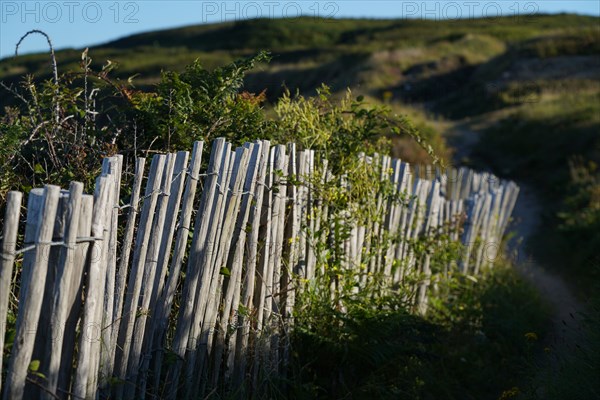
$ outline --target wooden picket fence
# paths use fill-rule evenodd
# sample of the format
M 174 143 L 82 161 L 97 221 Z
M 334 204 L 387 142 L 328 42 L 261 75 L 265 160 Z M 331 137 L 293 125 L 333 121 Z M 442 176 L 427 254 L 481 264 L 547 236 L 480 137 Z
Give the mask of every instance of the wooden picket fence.
M 92 399 L 101 398 L 199 398 L 219 388 L 240 397 L 254 393 L 268 375 L 283 371 L 288 355 L 285 343 L 297 292 L 320 271 L 319 255 L 309 235 L 328 223 L 327 210 L 308 178 L 327 169 L 326 160 L 317 160 L 313 150 L 297 151 L 293 144 L 272 146 L 268 141 L 258 141 L 233 150 L 223 138 L 213 142 L 206 171 L 201 174 L 203 142 L 195 142 L 193 151 L 154 156 L 146 175 L 144 157 L 136 160 L 133 182 L 125 182 L 122 173 L 123 156 L 105 158 L 93 195 L 83 194 L 83 184 L 74 181 L 66 191 L 51 185 L 29 192 L 24 233 L 19 234 L 22 193 L 8 193 L 0 259 L 0 349 L 4 348 L 9 303 L 18 293 L 18 309 L 10 352 L 0 365 L 6 364 L 1 387 L 3 399 L 56 398 Z M 382 178 L 392 182 L 396 191 L 409 195 L 407 204 L 375 198 L 385 215 L 384 220 L 354 227 L 343 243 L 349 269 L 366 263 L 369 272 L 384 272 L 393 284 L 400 282 L 409 267 L 418 270 L 423 276 L 416 289 L 415 310 L 425 313 L 427 294 L 433 279 L 427 256 L 418 260 L 402 239 L 364 260 L 371 242 L 366 238 L 392 231 L 407 239 L 433 234 L 436 229 L 460 224 L 461 229 L 447 229 L 454 240 L 464 243 L 464 251 L 457 265 L 465 273 L 476 274 L 484 264 L 492 262 L 508 223 L 519 190 L 516 184 L 464 168 L 442 171 L 429 167 L 412 168 L 409 164 L 382 155 L 364 160 L 379 163 Z M 120 205 L 122 187 L 131 188 L 129 204 Z M 394 268 L 394 260 L 406 260 L 402 268 Z M 322 180 L 335 179 L 330 173 L 321 173 Z M 14 271 L 15 261 L 21 261 L 22 269 Z

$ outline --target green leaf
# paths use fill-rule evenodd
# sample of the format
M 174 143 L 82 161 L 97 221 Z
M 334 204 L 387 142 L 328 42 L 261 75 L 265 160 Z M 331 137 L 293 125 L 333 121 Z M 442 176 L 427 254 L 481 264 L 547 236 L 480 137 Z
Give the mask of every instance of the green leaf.
M 230 270 L 226 267 L 221 267 L 220 270 L 220 274 L 225 276 L 230 278 L 231 274 Z
M 28 368 L 30 372 L 34 372 L 38 371 L 40 365 L 40 361 L 38 360 L 32 360 Z
M 238 307 L 238 314 L 244 316 L 248 316 L 249 314 L 249 308 L 245 306 L 241 303 L 240 303 Z
M 34 173 L 37 174 L 41 174 L 45 173 L 45 171 L 41 164 L 37 163 L 39 164 L 35 164 L 34 169 Z
M 9 329 L 6 334 L 6 339 L 4 347 L 5 350 L 9 350 L 12 346 L 14 342 L 14 340 L 16 336 L 16 330 L 14 329 Z M 2 350 L 1 348 L 0 351 Z

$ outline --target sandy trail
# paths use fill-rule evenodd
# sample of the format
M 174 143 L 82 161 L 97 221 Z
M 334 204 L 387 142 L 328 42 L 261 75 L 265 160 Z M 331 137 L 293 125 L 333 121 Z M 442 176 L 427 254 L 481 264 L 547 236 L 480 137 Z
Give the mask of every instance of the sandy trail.
M 563 278 L 540 265 L 534 258 L 528 242 L 538 228 L 541 218 L 541 203 L 534 189 L 528 184 L 521 181 L 516 181 L 520 188 L 519 196 L 513 212 L 513 222 L 510 228 L 516 233 L 515 237 L 509 244 L 509 251 L 514 258 L 514 265 L 518 272 L 537 289 L 541 296 L 552 308 L 552 328 L 544 344 L 554 352 L 554 360 L 558 360 L 575 348 L 576 343 L 582 341 L 581 314 L 584 309 L 583 305 L 578 301 Z M 460 121 L 444 127 L 448 133 L 447 138 L 449 143 L 455 150 L 454 156 L 455 162 L 458 166 L 469 158 L 473 149 L 479 138 L 479 133 L 485 127 L 476 121 Z
M 552 308 L 551 316 L 553 327 L 545 343 L 561 353 L 573 350 L 574 344 L 581 339 L 581 313 L 584 309 L 582 304 L 575 297 L 563 278 L 540 265 L 531 254 L 527 241 L 533 234 L 537 228 L 540 221 L 541 209 L 541 204 L 533 188 L 524 182 L 517 182 L 521 189 L 513 215 L 514 220 L 513 227 L 517 234 L 515 239 L 509 245 L 510 250 L 516 257 L 514 265 L 524 278 L 529 281 Z

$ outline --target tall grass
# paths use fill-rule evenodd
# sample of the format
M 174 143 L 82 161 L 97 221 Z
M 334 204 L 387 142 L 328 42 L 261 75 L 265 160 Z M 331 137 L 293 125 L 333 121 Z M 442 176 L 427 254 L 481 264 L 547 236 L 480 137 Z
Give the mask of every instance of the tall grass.
M 514 391 L 521 393 L 531 393 L 532 359 L 536 351 L 541 350 L 540 340 L 548 329 L 548 309 L 533 288 L 522 280 L 505 264 L 498 264 L 475 282 L 459 275 L 444 284 L 443 293 L 431 299 L 431 313 L 426 317 L 409 315 L 399 296 L 381 299 L 375 304 L 366 296 L 349 305 L 343 313 L 307 293 L 308 298 L 300 299 L 303 304 L 310 303 L 311 307 L 299 310 L 292 341 L 294 353 L 291 395 L 295 398 L 418 399 L 497 399 Z

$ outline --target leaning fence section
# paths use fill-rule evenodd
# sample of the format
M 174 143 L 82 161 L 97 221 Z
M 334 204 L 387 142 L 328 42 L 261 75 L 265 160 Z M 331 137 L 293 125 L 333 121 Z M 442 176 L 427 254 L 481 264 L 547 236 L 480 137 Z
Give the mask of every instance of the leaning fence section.
M 50 184 L 28 194 L 24 232 L 19 231 L 23 194 L 15 192 L 8 193 L 2 239 L 0 266 L 0 350 L 6 336 L 13 340 L 5 359 L 1 390 L 4 400 L 34 398 L 174 398 L 196 399 L 218 389 L 241 395 L 255 392 L 265 377 L 283 371 L 289 356 L 287 331 L 293 327 L 293 310 L 298 292 L 325 269 L 322 252 L 330 250 L 316 244 L 318 232 L 331 225 L 332 214 L 317 187 L 326 183 L 347 184 L 343 176 L 333 176 L 324 159 L 317 159 L 314 151 L 256 141 L 235 149 L 223 139 L 213 141 L 209 160 L 202 160 L 204 143 L 196 142 L 192 151 L 153 156 L 147 173 L 145 158 L 137 158 L 132 178 L 123 174 L 123 156 L 105 158 L 92 196 L 83 193 L 83 184 L 74 181 L 66 191 Z M 516 184 L 464 168 L 445 170 L 416 166 L 384 156 L 363 157 L 363 161 L 377 167 L 380 179 L 389 183 L 400 202 L 378 194 L 369 200 L 383 218 L 358 222 L 348 218 L 347 234 L 341 240 L 344 268 L 363 268 L 368 272 L 357 278 L 356 290 L 368 283 L 369 276 L 384 274 L 392 288 L 412 272 L 419 273 L 411 301 L 416 312 L 427 312 L 427 294 L 436 278 L 429 254 L 416 254 L 410 240 L 441 234 L 463 244 L 455 267 L 468 274 L 475 274 L 494 259 L 519 192 Z M 385 246 L 375 246 L 381 236 L 396 236 Z M 121 204 L 121 188 L 127 188 L 128 204 Z

